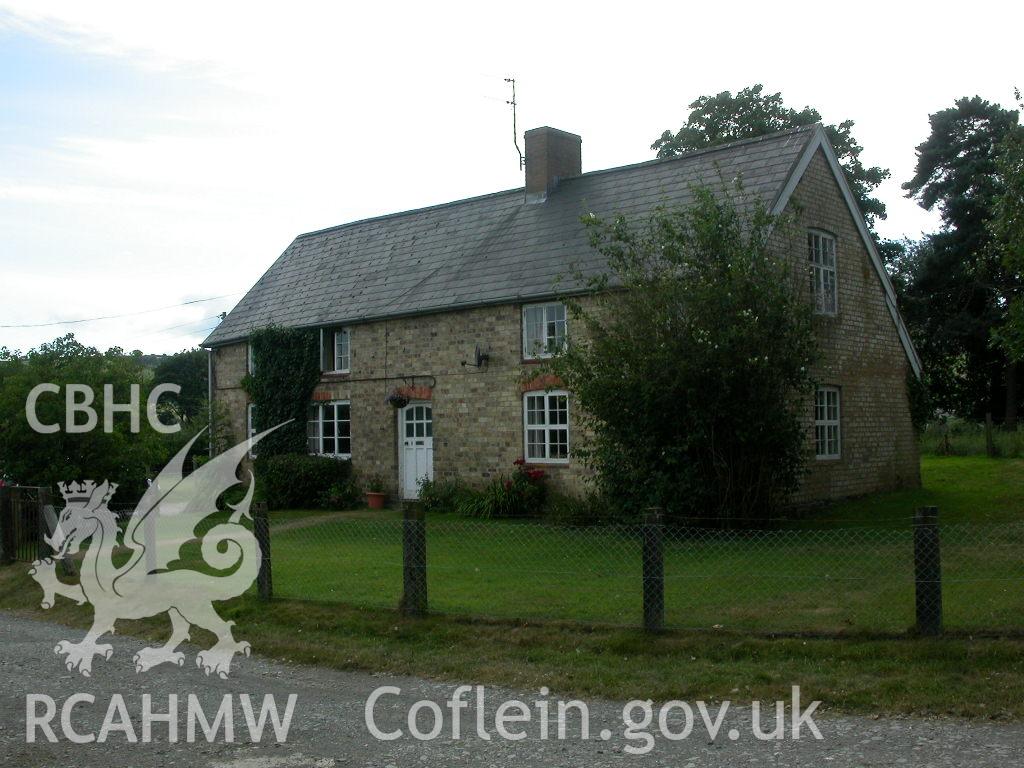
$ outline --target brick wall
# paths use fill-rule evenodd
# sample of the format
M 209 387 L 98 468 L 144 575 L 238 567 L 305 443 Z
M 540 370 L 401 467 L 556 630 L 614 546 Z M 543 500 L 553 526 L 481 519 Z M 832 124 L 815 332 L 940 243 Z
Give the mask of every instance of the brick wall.
M 351 401 L 352 461 L 357 473 L 383 475 L 392 494 L 398 491 L 398 428 L 396 410 L 385 401 L 388 394 L 400 387 L 432 401 L 434 425 L 434 466 L 436 478 L 458 477 L 477 486 L 511 470 L 513 462 L 524 453 L 522 399 L 524 383 L 534 366 L 522 361 L 521 305 L 507 305 L 355 325 L 350 328 L 351 373 L 323 376 L 314 397 Z M 842 458 L 831 461 L 814 461 L 811 402 L 804 404 L 808 433 L 809 471 L 796 502 L 803 503 L 919 484 L 918 456 L 905 393 L 906 358 L 883 298 L 883 290 L 824 157 L 818 153 L 794 193 L 794 210 L 799 210 L 795 226 L 777 231 L 776 246 L 792 254 L 799 285 L 807 291 L 806 227 L 822 228 L 836 235 L 839 284 L 838 316 L 815 318 L 823 356 L 814 374 L 821 383 L 842 388 Z M 245 372 L 245 344 L 217 348 L 214 357 L 216 397 L 228 406 L 233 431 L 239 440 L 244 438 L 246 396 L 238 384 Z M 586 486 L 583 468 L 573 460 L 568 466 L 544 465 L 556 489 L 579 494 Z M 490 350 L 490 362 L 483 368 L 462 365 L 463 361 L 472 362 L 476 345 Z M 575 411 L 570 400 L 570 431 L 575 434 Z
M 408 388 L 422 396 L 429 387 L 433 413 L 435 478 L 458 477 L 477 486 L 513 469 L 513 462 L 524 454 L 522 394 L 534 365 L 522 361 L 521 306 L 507 305 L 350 326 L 350 374 L 324 374 L 315 393 L 316 399 L 350 400 L 353 468 L 363 475 L 380 473 L 388 483 L 389 494 L 398 492 L 398 427 L 396 410 L 385 401 L 392 390 Z M 245 372 L 245 344 L 218 347 L 213 358 L 218 398 L 224 400 L 232 414 L 232 428 L 239 440 L 244 438 L 246 395 L 236 386 Z M 566 465 L 543 465 L 556 489 L 571 493 L 582 492 L 584 482 L 577 463 Z M 477 345 L 490 350 L 490 361 L 479 369 L 471 365 Z M 570 403 L 570 432 L 574 429 L 573 409 Z
M 795 252 L 802 287 L 808 294 L 806 228 L 818 228 L 835 236 L 838 280 L 838 307 L 836 316 L 816 316 L 814 321 L 822 359 L 812 372 L 819 384 L 841 388 L 842 457 L 834 460 L 816 460 L 813 456 L 813 410 L 810 402 L 805 406 L 808 440 L 808 472 L 796 503 L 859 495 L 887 489 L 920 485 L 918 452 L 906 395 L 907 358 L 884 298 L 884 290 L 853 219 L 823 155 L 819 149 L 794 192 L 789 212 L 795 214 L 795 224 L 778 235 L 779 245 Z

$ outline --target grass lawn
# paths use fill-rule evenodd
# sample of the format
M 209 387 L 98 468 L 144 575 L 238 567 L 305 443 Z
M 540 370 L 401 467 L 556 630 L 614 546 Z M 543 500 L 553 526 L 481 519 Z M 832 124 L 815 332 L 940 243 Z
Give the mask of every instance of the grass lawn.
M 992 459 L 976 456 L 923 456 L 921 460 L 922 488 L 884 493 L 838 503 L 814 516 L 807 524 L 816 527 L 831 525 L 909 526 L 913 511 L 920 506 L 938 506 L 942 523 L 996 523 L 1024 521 L 1024 459 Z
M 1024 461 L 929 457 L 923 461 L 924 488 L 846 502 L 773 532 L 755 533 L 671 532 L 665 546 L 666 621 L 670 626 L 766 633 L 904 633 L 914 624 L 912 512 L 918 505 L 938 505 L 942 516 L 945 618 L 948 629 L 971 632 L 1021 630 L 1024 608 Z M 428 520 L 428 591 L 431 611 L 457 615 L 518 620 L 550 619 L 633 626 L 641 622 L 640 542 L 636 528 L 571 529 L 514 521 L 478 521 L 442 516 Z M 303 526 L 297 514 L 274 524 L 272 542 L 275 594 L 285 598 L 343 602 L 354 607 L 394 609 L 402 590 L 401 521 L 393 511 L 381 516 L 361 513 L 311 516 Z
M 664 701 L 672 698 L 741 701 L 787 699 L 791 684 L 800 684 L 806 699 L 821 699 L 826 712 L 944 714 L 988 719 L 1024 717 L 1024 642 L 1010 639 L 977 638 L 919 639 L 775 639 L 707 633 L 670 633 L 652 637 L 631 629 L 589 628 L 572 625 L 469 621 L 439 617 L 405 620 L 393 612 L 283 600 L 266 604 L 245 596 L 217 607 L 225 618 L 236 621 L 236 636 L 251 642 L 255 653 L 282 660 L 400 675 L 417 675 L 456 683 L 502 685 L 535 691 L 546 685 L 556 694 Z M 0 567 L 0 609 L 87 628 L 92 610 L 59 598 L 57 606 L 46 612 L 38 610 L 39 590 L 22 565 Z M 118 634 L 133 634 L 163 644 L 169 632 L 169 620 L 159 617 L 148 621 L 118 622 Z M 191 640 L 199 648 L 211 646 L 213 636 L 194 627 Z M 116 656 L 108 664 L 127 664 L 114 639 Z
M 611 625 L 639 620 L 639 543 L 614 531 L 552 531 L 530 524 L 463 521 L 446 517 L 428 522 L 429 589 L 431 610 L 499 617 L 489 621 L 437 616 L 404 620 L 394 610 L 401 592 L 400 523 L 397 515 L 294 513 L 271 517 L 276 600 L 268 604 L 248 596 L 226 603 L 221 613 L 237 622 L 238 634 L 266 656 L 335 667 L 424 676 L 462 683 L 502 684 L 534 690 L 545 684 L 560 695 L 595 695 L 622 698 L 784 699 L 793 683 L 834 712 L 949 714 L 984 718 L 1024 717 L 1024 638 L 957 634 L 937 640 L 869 634 L 904 630 L 913 622 L 909 511 L 922 504 L 937 504 L 949 526 L 942 532 L 947 626 L 962 629 L 1024 626 L 1024 540 L 1021 535 L 1024 461 L 929 457 L 923 463 L 925 488 L 836 505 L 795 530 L 782 530 L 776 539 L 741 537 L 676 539 L 666 547 L 666 602 L 670 623 L 705 628 L 653 636 Z M 38 589 L 23 564 L 0 568 L 0 607 L 84 626 L 92 612 L 61 600 L 51 612 L 37 611 Z M 169 624 L 165 618 L 117 625 L 119 630 L 164 640 Z M 833 637 L 774 637 L 746 632 L 789 628 L 841 633 Z M 531 620 L 532 616 L 580 620 L 591 624 Z M 856 527 L 873 521 L 875 514 L 888 520 L 882 528 Z M 193 641 L 204 647 L 213 639 L 197 630 Z M 963 530 L 983 530 L 984 537 L 971 539 Z M 295 597 L 338 600 L 324 603 L 302 601 Z M 959 524 L 975 520 L 984 524 L 967 529 Z M 841 519 L 856 526 L 839 528 Z

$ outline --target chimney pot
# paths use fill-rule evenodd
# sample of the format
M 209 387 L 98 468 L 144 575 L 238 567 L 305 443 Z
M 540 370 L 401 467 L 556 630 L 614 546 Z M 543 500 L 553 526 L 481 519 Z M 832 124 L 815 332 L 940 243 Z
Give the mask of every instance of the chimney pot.
M 561 179 L 580 175 L 582 171 L 581 162 L 581 136 L 545 126 L 525 131 L 526 193 L 526 202 L 543 202 L 555 188 Z

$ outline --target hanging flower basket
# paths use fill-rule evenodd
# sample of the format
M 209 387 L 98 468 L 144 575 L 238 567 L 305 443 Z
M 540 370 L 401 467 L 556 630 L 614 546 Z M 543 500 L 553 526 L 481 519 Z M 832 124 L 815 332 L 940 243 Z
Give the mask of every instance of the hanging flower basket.
M 397 409 L 403 408 L 409 403 L 409 399 L 407 396 L 396 391 L 388 395 L 386 402 Z

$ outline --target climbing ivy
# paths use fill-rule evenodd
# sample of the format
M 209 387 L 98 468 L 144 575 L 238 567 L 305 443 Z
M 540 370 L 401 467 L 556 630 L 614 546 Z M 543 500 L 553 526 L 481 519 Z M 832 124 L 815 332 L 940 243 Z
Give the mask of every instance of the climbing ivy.
M 259 445 L 258 452 L 261 457 L 281 454 L 306 452 L 306 428 L 307 410 L 320 375 L 319 351 L 319 338 L 317 329 L 297 329 L 269 327 L 255 331 L 250 337 L 255 370 L 243 378 L 242 385 L 255 405 L 255 427 L 258 432 L 290 420 L 291 422 L 263 439 Z

